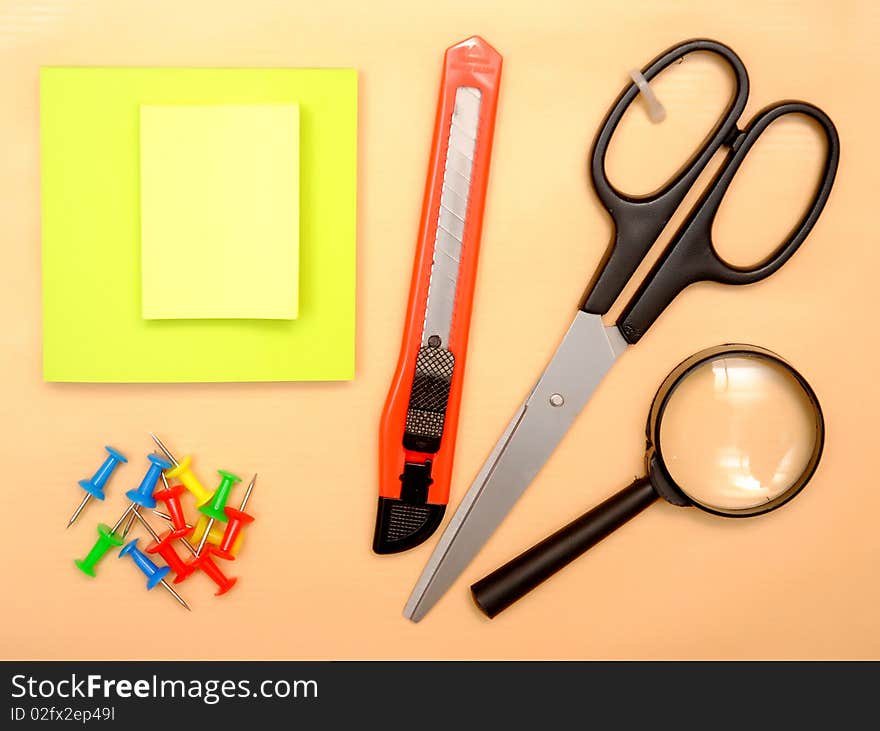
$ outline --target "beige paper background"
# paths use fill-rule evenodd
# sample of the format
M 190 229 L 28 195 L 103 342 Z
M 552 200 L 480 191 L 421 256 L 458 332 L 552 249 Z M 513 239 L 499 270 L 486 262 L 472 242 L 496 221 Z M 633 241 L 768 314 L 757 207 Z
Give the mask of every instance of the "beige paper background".
M 880 655 L 876 458 L 877 340 L 876 142 L 880 12 L 874 2 L 562 2 L 324 3 L 98 0 L 0 0 L 0 240 L 3 246 L 1 447 L 5 486 L 0 495 L 5 589 L 0 615 L 0 658 L 874 658 Z M 844 153 L 830 206 L 801 252 L 776 277 L 747 289 L 699 284 L 679 298 L 642 342 L 622 359 L 532 487 L 452 591 L 419 626 L 402 619 L 401 608 L 435 540 L 405 554 L 379 558 L 369 552 L 376 496 L 376 425 L 399 345 L 443 48 L 473 33 L 481 33 L 502 52 L 505 64 L 452 500 L 458 502 L 504 425 L 554 349 L 610 236 L 610 224 L 584 177 L 586 153 L 603 114 L 626 80 L 626 71 L 683 38 L 708 35 L 731 44 L 750 68 L 752 91 L 746 117 L 777 98 L 805 98 L 825 108 L 839 126 Z M 40 248 L 37 80 L 39 65 L 353 66 L 361 69 L 358 375 L 350 384 L 132 386 L 44 384 L 40 377 Z M 467 585 L 624 484 L 641 469 L 643 424 L 654 389 L 676 363 L 699 348 L 725 341 L 748 341 L 772 348 L 790 360 L 808 377 L 822 400 L 828 424 L 827 452 L 808 491 L 782 511 L 751 521 L 727 521 L 659 504 L 492 623 L 471 606 Z M 140 475 L 151 429 L 180 453 L 192 452 L 207 483 L 213 466 L 261 475 L 251 507 L 258 520 L 234 569 L 241 586 L 217 600 L 204 576 L 180 585 L 195 611 L 188 615 L 159 590 L 148 595 L 135 569 L 109 558 L 96 582 L 79 575 L 70 562 L 92 545 L 95 521 L 115 518 Z M 780 130 L 761 170 L 745 169 L 736 210 L 722 210 L 719 247 L 734 260 L 754 260 L 785 227 L 772 216 L 793 200 L 812 159 L 810 129 Z M 73 529 L 62 528 L 81 495 L 75 481 L 92 474 L 106 442 L 134 458 L 112 483 L 107 504 L 91 506 Z M 683 66 L 678 81 L 657 92 L 694 113 L 669 123 L 698 130 L 718 92 L 696 91 Z M 613 160 L 621 178 L 685 159 L 677 132 L 666 144 Z

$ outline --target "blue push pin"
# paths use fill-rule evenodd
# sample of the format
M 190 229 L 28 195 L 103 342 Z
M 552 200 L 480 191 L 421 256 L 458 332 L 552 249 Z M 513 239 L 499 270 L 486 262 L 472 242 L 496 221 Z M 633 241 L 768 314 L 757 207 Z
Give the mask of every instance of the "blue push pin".
M 147 578 L 147 590 L 151 590 L 158 585 L 162 585 L 185 609 L 190 610 L 189 606 L 171 586 L 165 581 L 165 577 L 170 572 L 170 568 L 166 566 L 162 567 L 157 566 L 148 556 L 137 547 L 138 539 L 134 539 L 125 546 L 120 552 L 119 557 L 130 556 L 136 565 Z
M 132 511 L 141 508 L 154 509 L 157 503 L 153 496 L 156 485 L 163 471 L 171 468 L 171 463 L 154 454 L 149 454 L 148 459 L 151 463 L 138 488 L 130 490 L 125 493 L 130 503 L 120 518 L 120 522 Z
M 172 464 L 161 457 L 151 453 L 148 457 L 151 464 L 137 489 L 128 491 L 125 495 L 133 502 L 142 507 L 149 509 L 154 509 L 157 503 L 153 497 L 153 492 L 162 472 L 167 469 L 171 468 Z
M 103 501 L 105 497 L 103 489 L 112 474 L 118 465 L 128 461 L 123 455 L 109 446 L 105 446 L 108 456 L 90 480 L 80 480 L 78 484 L 86 493 L 78 507 L 67 524 L 68 529 L 75 522 L 84 508 L 93 497 Z

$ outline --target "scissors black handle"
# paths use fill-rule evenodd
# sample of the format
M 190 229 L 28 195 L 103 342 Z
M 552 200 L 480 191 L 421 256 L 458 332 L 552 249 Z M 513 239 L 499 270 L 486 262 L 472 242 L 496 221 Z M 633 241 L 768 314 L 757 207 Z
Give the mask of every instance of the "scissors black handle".
M 624 309 L 616 325 L 627 342 L 635 344 L 677 294 L 692 283 L 705 280 L 731 284 L 747 284 L 761 280 L 775 272 L 793 255 L 815 224 L 829 196 L 839 162 L 839 139 L 832 121 L 821 109 L 803 102 L 788 101 L 775 104 L 761 111 L 742 132 L 736 128 L 748 97 L 748 75 L 740 58 L 727 46 L 711 40 L 690 40 L 669 50 L 650 63 L 642 72 L 648 82 L 672 63 L 697 50 L 716 54 L 732 67 L 735 78 L 735 90 L 728 107 L 701 147 L 662 189 L 645 197 L 629 196 L 617 190 L 608 179 L 604 166 L 609 141 L 627 108 L 639 93 L 634 83 L 627 87 L 612 107 L 594 143 L 591 159 L 591 174 L 597 194 L 615 222 L 614 242 L 582 302 L 581 310 L 599 315 L 607 312 L 716 151 L 723 146 L 729 147 L 727 158 L 628 305 Z M 752 146 L 771 123 L 786 114 L 800 114 L 814 119 L 823 130 L 826 141 L 826 154 L 822 175 L 811 203 L 784 242 L 764 260 L 752 268 L 735 267 L 721 260 L 712 245 L 711 226 L 729 185 Z

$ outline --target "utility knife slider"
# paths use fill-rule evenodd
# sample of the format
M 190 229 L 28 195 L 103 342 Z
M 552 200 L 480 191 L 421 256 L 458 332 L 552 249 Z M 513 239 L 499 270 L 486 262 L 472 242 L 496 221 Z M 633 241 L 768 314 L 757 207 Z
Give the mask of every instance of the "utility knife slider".
M 379 497 L 373 549 L 378 554 L 398 553 L 418 545 L 431 536 L 441 522 L 448 500 L 475 280 L 502 61 L 499 53 L 481 38 L 475 36 L 453 46 L 446 51 L 401 352 L 381 418 L 379 442 Z

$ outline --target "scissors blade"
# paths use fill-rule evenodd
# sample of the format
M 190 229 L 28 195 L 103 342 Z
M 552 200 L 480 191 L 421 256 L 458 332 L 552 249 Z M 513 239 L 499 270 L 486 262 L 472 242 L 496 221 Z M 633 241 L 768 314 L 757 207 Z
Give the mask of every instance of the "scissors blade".
M 543 374 L 504 432 L 478 474 L 446 528 L 418 580 L 404 609 L 404 616 L 417 623 L 450 587 L 493 533 L 551 455 L 608 371 L 627 345 L 616 327 L 605 327 L 599 315 L 579 312 Z

